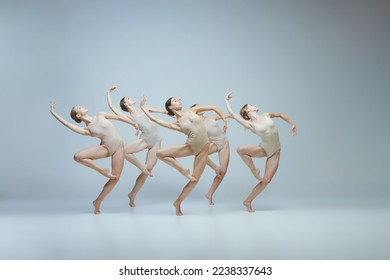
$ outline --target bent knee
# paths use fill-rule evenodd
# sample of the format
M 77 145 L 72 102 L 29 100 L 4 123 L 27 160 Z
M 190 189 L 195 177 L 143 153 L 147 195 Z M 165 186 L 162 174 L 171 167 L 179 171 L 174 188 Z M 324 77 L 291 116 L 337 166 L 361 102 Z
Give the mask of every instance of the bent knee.
M 116 182 L 120 180 L 121 175 L 120 174 L 118 175 L 114 175 L 117 177 L 113 179 L 113 181 L 117 181 Z
M 114 185 L 120 180 L 121 174 L 121 173 L 118 174 L 115 172 L 110 173 L 114 176 L 116 177 L 114 178 L 110 178 L 109 181 L 114 183 Z
M 77 162 L 79 162 L 83 159 L 82 158 L 79 153 L 78 153 L 74 154 L 74 155 L 73 159 Z
M 156 152 L 156 155 L 159 160 L 160 159 L 164 158 L 165 157 L 164 153 L 159 150 Z
M 227 171 L 226 169 L 221 169 L 219 173 L 220 176 L 223 177 L 226 175 Z
M 265 177 L 262 179 L 262 183 L 268 185 L 272 180 L 273 179 L 269 177 Z
M 238 147 L 236 150 L 236 151 L 239 155 L 243 155 L 244 153 L 243 148 L 242 147 Z

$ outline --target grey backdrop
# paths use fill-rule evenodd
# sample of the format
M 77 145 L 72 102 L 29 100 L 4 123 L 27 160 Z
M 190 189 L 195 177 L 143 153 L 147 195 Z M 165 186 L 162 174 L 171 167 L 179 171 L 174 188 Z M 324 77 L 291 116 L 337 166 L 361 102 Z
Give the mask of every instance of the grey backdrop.
M 58 113 L 68 120 L 70 108 L 77 104 L 87 106 L 91 113 L 108 109 L 104 91 L 112 84 L 118 84 L 118 91 L 112 96 L 116 105 L 122 96 L 130 96 L 139 101 L 143 93 L 148 96 L 148 105 L 162 108 L 166 99 L 172 96 L 181 96 L 186 108 L 194 103 L 216 105 L 225 112 L 224 99 L 227 90 L 233 90 L 232 108 L 237 112 L 245 102 L 255 104 L 265 111 L 283 112 L 297 123 L 298 137 L 292 137 L 289 125 L 277 119 L 282 147 L 280 168 L 264 195 L 288 197 L 331 197 L 335 199 L 355 197 L 388 200 L 390 194 L 388 173 L 390 150 L 388 143 L 390 134 L 387 116 L 389 103 L 390 69 L 390 2 L 385 0 L 369 1 L 310 1 L 306 0 L 284 1 L 218 1 L 37 1 L 0 1 L 0 66 L 2 137 L 0 201 L 24 199 L 40 201 L 41 208 L 49 201 L 73 201 L 77 198 L 89 203 L 99 192 L 105 180 L 97 173 L 74 162 L 73 154 L 79 150 L 98 143 L 97 139 L 77 135 L 58 123 L 49 113 L 49 101 L 56 100 Z M 216 201 L 233 200 L 242 201 L 256 182 L 234 150 L 241 144 L 259 144 L 259 138 L 229 119 L 228 137 L 231 143 L 231 163 L 226 177 L 215 197 Z M 154 177 L 147 181 L 138 199 L 152 198 L 173 201 L 186 180 L 163 162 L 159 162 L 154 171 Z M 126 162 L 122 178 L 107 200 L 126 196 L 138 173 L 134 166 Z M 164 146 L 185 142 L 185 136 L 160 127 Z M 207 168 L 193 196 L 204 195 L 214 174 Z M 125 142 L 134 139 L 134 129 L 125 124 L 115 123 Z M 190 165 L 192 159 L 182 159 L 183 164 Z M 145 152 L 138 155 L 143 161 Z M 104 159 L 101 164 L 110 165 Z

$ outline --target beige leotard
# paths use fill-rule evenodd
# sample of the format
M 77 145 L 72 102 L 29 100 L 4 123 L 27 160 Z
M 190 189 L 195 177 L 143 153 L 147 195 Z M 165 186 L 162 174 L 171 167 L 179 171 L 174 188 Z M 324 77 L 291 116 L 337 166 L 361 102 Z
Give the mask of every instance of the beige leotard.
M 102 113 L 98 112 L 93 118 L 91 122 L 87 126 L 91 134 L 91 136 L 99 138 L 102 146 L 106 147 L 109 152 L 110 156 L 115 153 L 119 146 L 123 144 L 122 140 L 111 121 L 107 120 Z
M 209 117 L 204 119 L 206 128 L 207 130 L 208 137 L 211 143 L 214 143 L 217 147 L 218 151 L 219 151 L 223 148 L 227 141 L 227 137 L 226 135 L 220 127 L 214 117 Z
M 275 152 L 281 148 L 278 130 L 274 122 L 268 113 L 264 113 L 259 116 L 259 122 L 252 122 L 252 126 L 255 130 L 256 135 L 260 136 L 262 139 L 260 146 L 264 148 L 268 157 L 272 156 Z
M 199 116 L 192 110 L 187 110 L 189 111 L 184 112 L 182 117 L 178 121 L 180 127 L 183 133 L 188 136 L 186 143 L 190 145 L 194 154 L 194 155 L 198 155 L 205 145 L 209 142 L 205 125 L 203 119 Z

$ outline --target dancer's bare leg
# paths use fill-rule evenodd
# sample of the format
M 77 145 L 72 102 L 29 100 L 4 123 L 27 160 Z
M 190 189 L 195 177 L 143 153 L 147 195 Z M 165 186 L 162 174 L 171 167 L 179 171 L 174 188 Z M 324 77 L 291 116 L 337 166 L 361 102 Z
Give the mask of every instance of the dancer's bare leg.
M 254 176 L 254 177 L 260 181 L 263 179 L 260 175 L 260 169 L 256 167 L 254 163 L 252 158 L 254 157 L 258 158 L 267 156 L 265 151 L 262 147 L 258 146 L 242 146 L 237 148 L 237 152 L 240 156 L 246 165 L 247 165 Z
M 147 167 L 146 164 L 140 162 L 135 155 L 135 153 L 139 152 L 146 149 L 148 145 L 144 139 L 139 139 L 135 140 L 125 144 L 125 157 L 127 161 L 128 161 L 145 173 L 149 176 L 152 176 Z
M 104 186 L 101 192 L 97 198 L 93 201 L 94 209 L 94 213 L 96 214 L 100 214 L 100 206 L 105 197 L 107 196 L 110 191 L 114 188 L 118 181 L 121 175 L 123 169 L 124 161 L 124 148 L 122 144 L 112 156 L 112 163 L 111 161 L 112 169 L 112 173 L 115 177 L 115 179 L 109 179 L 109 180 Z
M 213 195 L 221 183 L 223 179 L 226 174 L 230 159 L 230 149 L 229 142 L 226 142 L 225 146 L 219 151 L 219 159 L 220 165 L 219 174 L 215 177 L 211 186 L 207 194 L 206 193 L 206 197 L 209 201 L 209 205 L 214 205 L 213 199 Z
M 205 168 L 207 162 L 209 145 L 208 142 L 199 154 L 195 156 L 194 163 L 194 171 L 192 175 L 198 180 L 199 180 Z M 197 181 L 194 182 L 190 181 L 184 187 L 182 191 L 177 199 L 173 204 L 176 210 L 176 215 L 178 216 L 182 216 L 183 214 L 181 210 L 181 204 L 186 197 L 190 194 L 197 184 Z
M 207 165 L 212 169 L 213 169 L 216 174 L 216 176 L 219 176 L 220 171 L 220 167 L 218 166 L 208 157 L 207 161 Z
M 128 196 L 130 200 L 129 204 L 131 207 L 135 207 L 135 198 L 137 194 L 144 184 L 148 176 L 147 174 L 143 172 L 138 177 L 132 190 L 128 195 Z M 146 163 L 147 169 L 150 174 L 152 170 L 156 164 L 157 160 L 157 156 L 156 154 L 157 152 L 160 148 L 160 142 L 157 144 L 149 150 L 148 150 L 146 158 Z
M 244 201 L 243 203 L 246 207 L 249 213 L 250 212 L 255 212 L 251 205 L 253 200 L 260 194 L 271 181 L 277 170 L 279 164 L 280 154 L 280 150 L 277 151 L 277 152 L 267 159 L 266 163 L 265 172 L 263 180 L 256 185 L 253 189 L 249 195 Z
M 219 176 L 220 171 L 220 167 L 218 166 L 208 157 L 207 161 L 207 165 L 214 170 L 217 176 Z M 210 143 L 209 151 L 209 155 L 213 154 L 219 151 L 217 147 L 214 143 Z
M 130 207 L 134 207 L 136 206 L 135 202 L 135 198 L 137 194 L 146 180 L 148 176 L 148 175 L 143 172 L 137 177 L 137 178 L 134 186 L 131 192 L 128 194 L 129 202 Z
M 105 176 L 111 179 L 115 179 L 115 175 L 112 174 L 109 169 L 105 168 L 102 167 L 95 162 L 95 160 L 104 158 L 109 157 L 109 153 L 106 147 L 105 147 L 101 145 L 99 146 L 91 147 L 78 152 L 74 155 L 74 160 L 79 163 L 91 168 Z
M 176 169 L 187 178 L 194 183 L 197 179 L 191 175 L 189 168 L 185 168 L 175 159 L 177 158 L 189 156 L 193 154 L 191 147 L 189 144 L 184 144 L 180 145 L 169 147 L 162 148 L 158 150 L 157 155 L 158 158 Z

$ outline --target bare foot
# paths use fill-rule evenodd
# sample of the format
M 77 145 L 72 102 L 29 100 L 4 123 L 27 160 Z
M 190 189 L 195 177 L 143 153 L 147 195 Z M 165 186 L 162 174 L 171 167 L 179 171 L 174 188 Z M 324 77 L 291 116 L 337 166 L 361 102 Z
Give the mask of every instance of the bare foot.
M 214 203 L 212 199 L 212 198 L 213 197 L 208 194 L 205 195 L 205 196 L 208 200 L 209 201 L 209 205 L 214 205 Z
M 135 207 L 136 206 L 135 201 L 135 197 L 130 194 L 132 193 L 129 193 L 128 196 L 129 200 L 130 198 L 129 206 L 131 207 Z
M 183 213 L 181 212 L 180 203 L 177 201 L 175 201 L 173 205 L 175 207 L 176 211 L 176 215 L 179 216 L 183 216 Z
M 103 169 L 100 173 L 106 177 L 110 178 L 111 179 L 117 179 L 117 176 L 111 173 L 109 169 Z
M 248 211 L 248 212 L 252 213 L 256 211 L 254 210 L 253 209 L 251 205 L 251 202 L 247 201 L 244 201 L 243 203 L 245 207 L 246 205 L 246 207 Z
M 95 200 L 94 202 L 93 200 L 94 210 L 94 214 L 99 215 L 101 213 L 100 208 L 100 203 L 99 203 Z
M 197 182 L 197 178 L 192 176 L 190 173 L 190 171 L 187 167 L 185 170 L 184 168 L 181 172 L 182 174 L 192 182 Z

